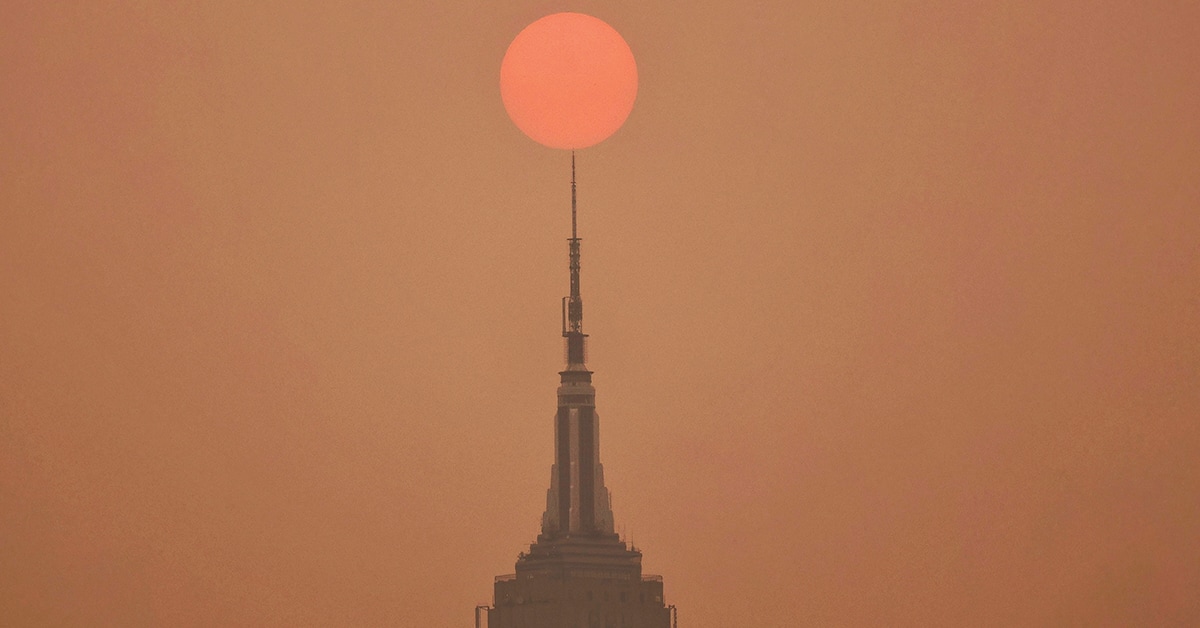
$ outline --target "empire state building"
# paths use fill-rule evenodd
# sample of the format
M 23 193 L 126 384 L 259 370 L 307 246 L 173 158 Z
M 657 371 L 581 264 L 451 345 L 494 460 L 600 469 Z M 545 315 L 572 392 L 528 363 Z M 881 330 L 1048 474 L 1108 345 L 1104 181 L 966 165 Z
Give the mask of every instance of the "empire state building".
M 476 609 L 476 626 L 486 614 L 487 628 L 671 628 L 673 608 L 664 603 L 662 577 L 642 574 L 640 551 L 622 541 L 615 532 L 609 492 L 605 486 L 600 456 L 600 424 L 591 372 L 585 365 L 585 334 L 583 330 L 583 303 L 580 293 L 580 239 L 577 235 L 575 165 L 572 153 L 572 232 L 569 241 L 570 296 L 563 298 L 563 334 L 566 346 L 566 367 L 561 371 L 554 425 L 555 456 L 539 535 L 527 552 L 519 553 L 514 573 L 495 578 L 493 605 Z

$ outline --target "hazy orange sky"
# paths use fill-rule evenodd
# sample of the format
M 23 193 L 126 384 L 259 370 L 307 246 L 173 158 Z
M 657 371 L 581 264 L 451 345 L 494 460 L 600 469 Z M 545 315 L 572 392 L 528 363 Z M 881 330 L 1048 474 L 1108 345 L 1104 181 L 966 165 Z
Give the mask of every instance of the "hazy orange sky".
M 584 287 L 605 465 L 618 526 L 641 548 L 687 628 L 821 626 L 1197 625 L 1200 621 L 1200 52 L 1200 5 L 1187 2 L 773 2 L 238 2 L 94 2 L 0 4 L 0 617 L 11 626 L 465 626 L 537 532 L 549 479 L 569 222 L 569 156 L 527 140 L 506 117 L 497 86 L 500 61 L 513 36 L 543 14 L 572 9 L 601 17 L 625 36 L 639 63 L 638 103 L 620 132 L 578 156 Z

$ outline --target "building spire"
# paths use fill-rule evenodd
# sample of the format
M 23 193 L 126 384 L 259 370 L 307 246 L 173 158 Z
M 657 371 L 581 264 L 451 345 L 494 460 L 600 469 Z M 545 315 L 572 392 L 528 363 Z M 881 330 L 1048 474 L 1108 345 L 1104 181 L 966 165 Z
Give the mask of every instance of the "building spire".
M 585 365 L 585 335 L 582 324 L 583 305 L 580 293 L 580 242 L 577 221 L 577 190 L 574 153 L 572 153 L 571 199 L 572 231 L 569 240 L 570 294 L 563 298 L 563 335 L 566 347 L 566 367 L 559 373 L 558 406 L 555 422 L 555 463 L 552 468 L 550 488 L 547 493 L 547 508 L 543 517 L 543 537 L 600 536 L 615 538 L 609 494 L 604 483 L 603 470 L 599 456 L 599 418 L 595 411 L 595 390 L 592 384 L 592 374 Z

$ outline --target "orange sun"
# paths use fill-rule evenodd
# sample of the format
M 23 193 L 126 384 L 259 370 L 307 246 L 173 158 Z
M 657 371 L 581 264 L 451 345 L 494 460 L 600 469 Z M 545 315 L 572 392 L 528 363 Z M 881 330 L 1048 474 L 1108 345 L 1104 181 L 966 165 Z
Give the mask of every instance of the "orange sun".
M 579 13 L 557 13 L 539 19 L 520 32 L 510 45 L 502 62 L 500 74 L 501 96 L 508 114 L 518 128 L 535 141 L 552 148 L 565 149 L 580 149 L 596 144 L 613 134 L 625 121 L 632 109 L 637 91 L 637 68 L 632 52 L 620 34 L 600 19 Z

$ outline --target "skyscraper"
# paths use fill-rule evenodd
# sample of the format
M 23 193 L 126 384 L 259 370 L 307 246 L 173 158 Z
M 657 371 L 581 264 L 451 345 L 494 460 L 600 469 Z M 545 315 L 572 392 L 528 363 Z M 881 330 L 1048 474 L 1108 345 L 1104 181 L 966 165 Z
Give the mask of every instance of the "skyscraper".
M 572 152 L 571 204 L 573 229 L 569 241 L 570 295 L 563 299 L 562 314 L 567 366 L 560 373 L 554 429 L 555 456 L 540 533 L 528 551 L 518 555 L 514 574 L 500 576 L 495 579 L 493 606 L 477 608 L 476 624 L 486 610 L 487 628 L 670 628 L 672 607 L 665 606 L 662 577 L 642 575 L 640 551 L 621 540 L 614 530 L 614 520 L 599 454 L 599 421 L 590 371 L 585 367 L 587 335 L 583 332 L 583 303 L 580 293 L 580 239 L 577 234 L 575 163 Z

